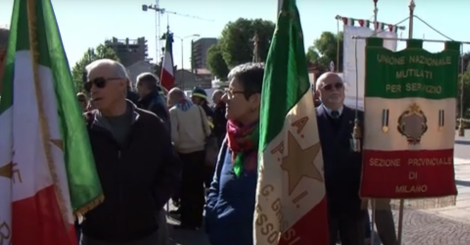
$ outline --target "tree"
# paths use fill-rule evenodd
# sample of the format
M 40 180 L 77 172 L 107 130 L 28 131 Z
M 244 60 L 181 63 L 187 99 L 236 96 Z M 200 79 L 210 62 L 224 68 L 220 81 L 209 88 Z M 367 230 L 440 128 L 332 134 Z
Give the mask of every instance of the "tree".
M 306 55 L 307 57 L 307 61 L 314 64 L 317 64 L 324 68 L 328 68 L 331 61 L 333 61 L 340 71 L 342 71 L 343 55 L 343 35 L 342 31 L 337 34 L 330 32 L 323 32 L 320 37 L 314 41 L 313 46 L 310 46 Z M 337 55 L 339 51 L 339 63 L 337 65 Z M 338 39 L 339 41 L 339 50 L 338 49 Z
M 467 67 L 467 71 L 459 75 L 458 91 L 457 98 L 457 112 L 458 118 L 462 117 L 463 116 L 465 118 L 469 118 L 470 100 L 470 72 Z M 462 81 L 463 83 L 463 98 L 461 102 L 462 88 Z M 461 115 L 461 106 L 463 106 L 463 115 Z
M 96 60 L 101 59 L 110 59 L 114 60 L 119 61 L 117 54 L 115 53 L 113 49 L 103 44 L 101 44 L 95 48 L 90 48 L 86 51 L 81 59 L 76 63 L 72 69 L 72 75 L 73 81 L 78 92 L 79 91 L 83 91 L 83 80 L 86 66 Z
M 255 19 L 253 20 L 240 18 L 234 22 L 229 22 L 224 28 L 222 32 L 221 37 L 218 42 L 218 48 L 226 64 L 229 69 L 235 66 L 244 63 L 253 61 L 253 49 L 254 45 L 252 40 L 256 33 L 259 39 L 258 46 L 258 54 L 261 60 L 265 62 L 269 47 L 275 28 L 275 24 L 270 21 L 259 19 Z
M 207 51 L 207 65 L 209 68 L 212 74 L 213 75 L 222 80 L 225 80 L 229 72 L 228 66 L 227 65 L 220 50 L 219 45 L 215 44 L 210 47 Z
M 462 63 L 459 63 L 459 73 L 466 72 L 468 70 L 470 62 L 470 52 L 467 52 L 462 55 L 460 60 L 458 61 L 460 62 L 464 61 L 463 62 L 463 66 L 462 67 Z M 462 69 L 463 68 L 463 71 Z

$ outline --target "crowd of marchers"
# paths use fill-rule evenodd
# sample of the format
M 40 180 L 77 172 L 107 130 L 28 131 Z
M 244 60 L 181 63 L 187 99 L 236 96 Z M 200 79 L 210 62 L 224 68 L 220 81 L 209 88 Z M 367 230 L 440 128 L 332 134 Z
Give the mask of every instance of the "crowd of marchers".
M 248 63 L 237 66 L 231 70 L 228 76 L 229 85 L 226 90 L 216 90 L 209 96 L 204 89 L 195 87 L 189 99 L 183 90 L 176 87 L 165 93 L 157 77 L 151 73 L 142 73 L 137 78 L 133 89 L 124 66 L 118 62 L 102 58 L 86 66 L 87 78 L 84 87 L 87 93 L 78 93 L 77 98 L 84 111 L 84 117 L 97 170 L 105 198 L 103 203 L 86 214 L 82 222 L 75 224 L 81 245 L 170 245 L 166 216 L 165 204 L 170 200 L 177 209 L 170 211 L 181 223 L 174 229 L 201 230 L 207 232 L 211 245 L 253 245 L 253 224 L 257 179 L 258 142 L 252 139 L 258 139 L 261 96 L 264 72 L 264 65 L 260 63 Z M 350 140 L 354 125 L 348 122 L 354 121 L 356 114 L 355 110 L 344 105 L 344 83 L 336 73 L 329 72 L 320 76 L 315 83 L 314 99 L 324 162 L 324 170 L 328 209 L 328 222 L 331 244 L 338 242 L 344 245 L 366 245 L 370 243 L 371 231 L 369 213 L 362 208 L 363 204 L 358 194 L 361 173 L 362 157 L 360 153 L 351 151 Z M 381 241 L 385 245 L 396 245 L 394 220 L 390 208 L 377 209 L 375 219 Z M 381 207 L 389 205 L 389 200 L 381 200 Z

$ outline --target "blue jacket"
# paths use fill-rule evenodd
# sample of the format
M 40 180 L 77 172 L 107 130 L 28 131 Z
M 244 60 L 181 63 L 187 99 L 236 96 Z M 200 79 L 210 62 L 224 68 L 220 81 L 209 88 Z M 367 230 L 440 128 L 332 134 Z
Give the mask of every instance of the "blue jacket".
M 138 103 L 139 107 L 144 108 L 142 109 L 148 110 L 154 113 L 161 119 L 164 121 L 166 129 L 170 132 L 170 122 L 169 115 L 165 101 L 165 100 L 162 95 L 155 91 L 140 99 Z
M 255 203 L 257 179 L 257 171 L 247 172 L 243 172 L 240 177 L 236 177 L 233 171 L 232 154 L 229 150 L 225 139 L 221 148 L 218 159 L 215 174 L 208 194 L 206 206 L 206 230 L 209 236 L 211 245 L 253 245 L 253 220 L 255 207 Z

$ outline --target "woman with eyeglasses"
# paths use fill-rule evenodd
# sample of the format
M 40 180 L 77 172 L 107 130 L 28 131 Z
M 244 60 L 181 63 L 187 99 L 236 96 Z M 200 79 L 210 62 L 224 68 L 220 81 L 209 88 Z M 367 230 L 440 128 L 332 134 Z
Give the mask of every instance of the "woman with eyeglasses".
M 257 159 L 259 132 L 259 112 L 264 71 L 264 65 L 255 63 L 246 63 L 233 68 L 228 76 L 230 85 L 222 99 L 226 104 L 227 130 L 227 135 L 221 148 L 213 180 L 208 195 L 206 205 L 206 230 L 212 245 L 253 245 L 253 224 L 257 178 Z

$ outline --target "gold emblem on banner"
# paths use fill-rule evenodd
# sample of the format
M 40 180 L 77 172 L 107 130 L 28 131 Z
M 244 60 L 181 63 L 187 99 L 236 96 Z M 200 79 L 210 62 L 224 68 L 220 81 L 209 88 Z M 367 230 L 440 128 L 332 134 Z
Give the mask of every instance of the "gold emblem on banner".
M 421 138 L 428 129 L 427 123 L 427 119 L 424 113 L 421 109 L 417 103 L 413 103 L 399 116 L 397 129 L 400 134 L 406 137 L 409 144 L 414 145 L 420 144 Z

